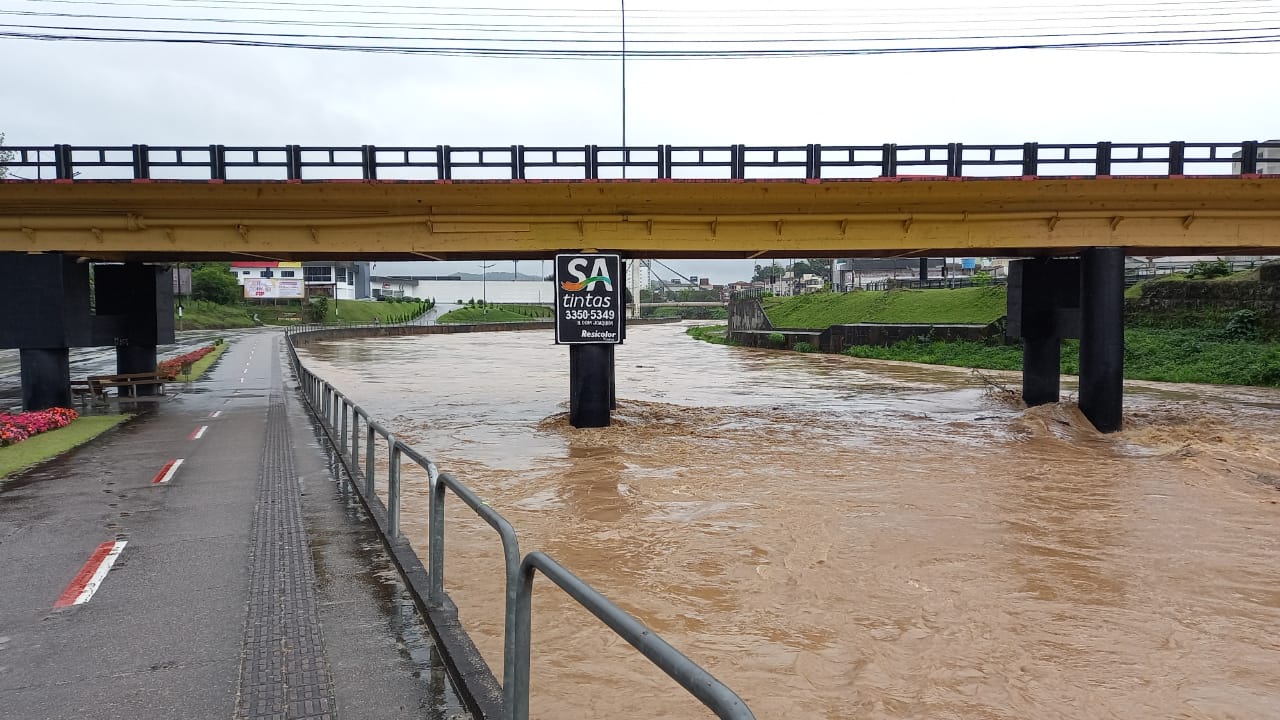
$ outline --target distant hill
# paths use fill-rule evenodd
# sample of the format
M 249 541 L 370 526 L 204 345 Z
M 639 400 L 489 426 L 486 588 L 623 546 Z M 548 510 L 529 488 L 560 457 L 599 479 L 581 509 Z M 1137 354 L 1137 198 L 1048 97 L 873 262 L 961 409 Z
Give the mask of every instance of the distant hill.
M 479 273 L 470 273 L 459 272 L 450 274 L 451 276 L 457 276 L 459 280 L 472 281 L 479 281 L 483 279 L 490 281 L 510 281 L 514 280 L 525 281 L 541 281 L 544 277 L 537 275 L 528 275 L 520 272 L 517 276 L 510 272 L 490 272 L 483 275 Z

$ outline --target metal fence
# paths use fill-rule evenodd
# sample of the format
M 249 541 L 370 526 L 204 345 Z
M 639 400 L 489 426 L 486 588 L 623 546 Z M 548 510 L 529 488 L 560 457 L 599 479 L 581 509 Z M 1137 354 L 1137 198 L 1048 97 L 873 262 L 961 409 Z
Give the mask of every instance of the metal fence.
M 539 572 L 640 652 L 719 717 L 746 720 L 755 718 L 747 706 L 733 691 L 553 559 L 538 551 L 522 556 L 517 535 L 511 524 L 463 483 L 447 473 L 440 473 L 431 458 L 397 439 L 394 433 L 322 378 L 309 371 L 298 357 L 292 337 L 328 327 L 379 329 L 387 326 L 353 325 L 299 326 L 286 331 L 288 353 L 307 403 L 328 434 L 332 444 L 351 475 L 353 484 L 366 503 L 383 509 L 388 520 L 387 533 L 392 541 L 400 541 L 402 463 L 406 458 L 427 473 L 429 484 L 428 527 L 428 605 L 441 608 L 448 600 L 444 588 L 446 562 L 444 502 L 450 491 L 496 532 L 502 545 L 505 573 L 504 644 L 502 683 L 502 717 L 506 720 L 527 720 L 529 708 L 532 585 L 535 572 Z M 381 446 L 388 461 L 386 475 L 380 479 L 375 459 Z M 383 504 L 377 493 L 381 480 L 388 500 Z M 363 470 L 361 466 L 361 436 L 364 440 Z
M 1280 174 L 1280 141 L 1250 141 L 1224 142 L 1113 143 L 925 144 L 751 146 L 740 144 L 705 146 L 663 145 L 639 146 L 584 145 L 559 147 L 515 145 L 487 147 L 473 146 L 232 146 L 228 145 L 12 146 L 4 148 L 11 177 L 21 180 L 81 179 L 229 181 L 240 180 L 439 180 L 746 179 L 838 179 L 910 177 L 1155 176 Z

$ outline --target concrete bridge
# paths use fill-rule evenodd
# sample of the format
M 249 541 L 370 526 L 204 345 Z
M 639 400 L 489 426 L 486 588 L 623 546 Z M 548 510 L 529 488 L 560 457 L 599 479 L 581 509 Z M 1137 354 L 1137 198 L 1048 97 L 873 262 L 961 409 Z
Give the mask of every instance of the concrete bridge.
M 1081 337 L 1081 409 L 1101 430 L 1119 429 L 1123 362 L 1123 259 L 1126 254 L 1266 254 L 1280 247 L 1280 142 L 1222 142 L 966 145 L 908 145 L 467 147 L 44 146 L 13 146 L 9 180 L 0 184 L 0 267 L 37 311 L 29 316 L 9 315 L 0 331 L 0 347 L 22 347 L 24 403 L 33 408 L 65 401 L 67 347 L 115 343 L 122 373 L 154 369 L 155 345 L 173 336 L 166 271 L 146 263 L 249 257 L 282 260 L 331 258 L 422 259 L 546 258 L 564 250 L 600 250 L 653 258 L 993 255 L 1032 258 L 1015 265 L 1010 291 L 1011 328 L 1027 340 L 1024 389 L 1028 403 L 1056 400 L 1059 340 Z M 127 263 L 98 275 L 92 314 L 86 260 Z

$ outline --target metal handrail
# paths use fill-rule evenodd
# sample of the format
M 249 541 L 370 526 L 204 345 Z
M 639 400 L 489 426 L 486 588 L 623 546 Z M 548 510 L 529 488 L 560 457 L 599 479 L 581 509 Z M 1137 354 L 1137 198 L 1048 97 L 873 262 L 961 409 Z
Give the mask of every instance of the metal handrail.
M 386 514 L 389 540 L 400 540 L 401 490 L 400 481 L 401 459 L 407 457 L 427 473 L 429 482 L 428 521 L 428 605 L 436 608 L 445 606 L 445 490 L 450 490 L 498 533 L 503 548 L 505 579 L 503 679 L 503 720 L 527 720 L 529 700 L 531 599 L 533 569 L 540 570 L 571 597 L 634 646 L 721 718 L 749 719 L 754 717 L 741 699 L 718 680 L 544 553 L 536 552 L 521 557 L 518 538 L 514 526 L 463 483 L 446 473 L 440 473 L 432 459 L 397 439 L 395 435 L 328 382 L 306 368 L 298 356 L 292 339 L 298 334 L 335 327 L 383 328 L 388 326 L 362 324 L 293 326 L 286 330 L 286 347 L 308 406 L 325 427 L 331 442 L 348 469 L 354 486 L 366 502 L 381 508 Z M 384 505 L 376 492 L 376 437 L 381 435 L 388 445 L 387 501 Z M 365 465 L 362 471 L 359 466 L 360 419 L 365 420 Z M 363 474 L 364 487 L 357 482 Z
M 526 673 L 514 680 L 526 689 L 515 695 L 524 701 L 510 715 L 517 720 L 525 720 L 528 716 L 527 694 L 531 627 L 532 588 L 535 573 L 539 571 L 573 599 L 635 648 L 722 719 L 753 720 L 754 716 L 740 697 L 696 663 L 680 652 L 643 624 L 543 552 L 532 552 L 525 556 L 519 570 L 516 625 L 518 650 L 521 654 L 516 666 Z
M 380 171 L 408 172 L 418 181 L 525 179 L 527 168 L 551 168 L 579 174 L 578 180 L 596 180 L 620 168 L 625 178 L 632 169 L 641 177 L 649 170 L 658 179 L 686 178 L 701 179 L 722 178 L 726 171 L 730 179 L 794 178 L 797 173 L 768 174 L 803 167 L 803 179 L 822 179 L 832 170 L 866 168 L 881 177 L 900 177 L 903 171 L 941 177 L 1029 177 L 1068 174 L 1107 178 L 1116 174 L 1182 176 L 1189 169 L 1219 176 L 1280 175 L 1280 141 L 1104 143 L 1046 143 L 998 144 L 770 145 L 524 146 L 312 146 L 290 145 L 262 146 L 75 146 L 64 144 L 45 146 L 8 146 L 7 168 L 35 170 L 36 178 L 14 177 L 15 181 L 48 179 L 71 180 L 95 170 L 107 177 L 86 179 L 150 180 L 152 169 L 179 170 L 202 177 L 184 178 L 192 181 L 254 179 L 234 175 L 253 168 L 270 180 L 337 179 L 379 180 Z

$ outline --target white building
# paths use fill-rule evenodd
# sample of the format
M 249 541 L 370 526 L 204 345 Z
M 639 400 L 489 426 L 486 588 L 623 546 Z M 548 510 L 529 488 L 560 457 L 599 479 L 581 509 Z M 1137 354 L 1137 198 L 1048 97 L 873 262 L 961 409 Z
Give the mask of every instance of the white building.
M 231 263 L 230 269 L 241 286 L 251 285 L 245 296 L 267 299 L 323 296 L 347 300 L 369 298 L 369 279 L 367 263 L 337 261 L 305 262 L 245 261 Z

